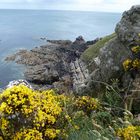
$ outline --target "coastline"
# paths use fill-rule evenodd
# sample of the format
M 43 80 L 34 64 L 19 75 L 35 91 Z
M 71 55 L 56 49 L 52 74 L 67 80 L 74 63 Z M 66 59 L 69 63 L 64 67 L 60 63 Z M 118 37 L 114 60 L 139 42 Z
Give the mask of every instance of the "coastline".
M 89 140 L 93 139 L 104 140 L 140 140 L 140 59 L 140 5 L 133 6 L 130 10 L 124 12 L 120 21 L 116 25 L 115 32 L 109 35 L 89 41 L 86 41 L 82 36 L 78 36 L 74 41 L 68 40 L 50 40 L 49 38 L 41 37 L 41 40 L 46 42 L 46 44 L 37 47 L 19 50 L 6 57 L 5 62 L 7 65 L 13 63 L 16 65 L 24 67 L 25 71 L 23 72 L 25 80 L 21 79 L 10 81 L 8 85 L 2 89 L 0 89 L 0 140 L 21 140 L 25 139 L 46 140 Z
M 47 40 L 48 44 L 49 45 L 45 45 L 38 47 L 37 47 L 29 51 L 25 50 L 21 50 L 15 54 L 12 55 L 6 58 L 5 61 L 10 62 L 10 61 L 14 62 L 18 64 L 24 65 L 25 69 L 24 75 L 26 80 L 31 83 L 32 86 L 36 89 L 46 89 L 54 87 L 56 88 L 63 89 L 67 84 L 67 90 L 70 90 L 76 88 L 76 84 L 80 85 L 84 84 L 85 80 L 88 76 L 88 71 L 85 67 L 84 69 L 84 64 L 80 59 L 81 54 L 85 51 L 89 45 L 95 44 L 98 40 L 99 42 L 100 38 L 98 38 L 92 41 L 85 41 L 82 36 L 78 36 L 74 42 L 73 42 L 69 40 Z M 76 75 L 73 74 L 75 73 Z
M 7 82 L 14 80 L 19 79 L 19 75 L 18 77 L 14 76 L 17 74 L 18 76 L 21 70 L 17 67 L 13 66 L 9 63 L 4 63 L 2 62 L 4 58 L 8 55 L 13 54 L 19 50 L 21 49 L 25 49 L 30 50 L 37 46 L 45 45 L 46 43 L 45 41 L 41 40 L 40 41 L 40 37 L 47 37 L 47 39 L 58 40 L 65 40 L 69 39 L 73 42 L 77 36 L 81 35 L 83 36 L 85 40 L 93 40 L 94 38 L 104 36 L 113 32 L 116 23 L 117 23 L 121 16 L 121 14 L 105 13 L 104 14 L 100 13 L 90 12 L 92 13 L 82 12 L 76 12 L 75 14 L 67 11 L 63 12 L 48 11 L 28 11 L 24 13 L 24 11 L 20 10 L 15 11 L 9 10 L 8 11 L 4 10 L 5 11 L 1 11 L 0 16 L 1 21 L 0 24 L 0 41 L 1 39 L 0 46 L 0 60 L 1 58 L 0 65 L 1 69 L 0 70 L 1 81 L 2 85 L 0 86 L 5 86 L 9 83 Z M 105 20 L 104 17 L 108 17 Z M 104 19 L 104 22 L 102 22 L 102 19 Z

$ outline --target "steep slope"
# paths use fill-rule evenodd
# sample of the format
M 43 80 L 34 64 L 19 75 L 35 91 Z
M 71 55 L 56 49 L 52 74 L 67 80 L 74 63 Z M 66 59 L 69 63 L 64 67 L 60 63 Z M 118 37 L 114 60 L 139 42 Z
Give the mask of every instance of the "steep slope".
M 132 51 L 132 47 L 137 45 L 138 47 L 140 44 L 140 5 L 136 5 L 138 6 L 134 6 L 129 10 L 124 12 L 121 20 L 117 25 L 115 30 L 115 34 L 106 37 L 99 41 L 94 45 L 90 47 L 83 53 L 81 58 L 87 63 L 87 67 L 89 68 L 90 72 L 90 78 L 85 81 L 87 81 L 84 92 L 90 93 L 91 92 L 92 94 L 97 93 L 101 90 L 101 88 L 103 85 L 103 83 L 110 83 L 111 78 L 112 79 L 116 79 L 116 78 L 120 80 L 122 85 L 127 87 L 129 83 L 133 81 L 138 72 L 134 71 L 133 74 L 129 72 L 125 72 L 122 63 L 127 59 L 133 59 L 134 55 Z

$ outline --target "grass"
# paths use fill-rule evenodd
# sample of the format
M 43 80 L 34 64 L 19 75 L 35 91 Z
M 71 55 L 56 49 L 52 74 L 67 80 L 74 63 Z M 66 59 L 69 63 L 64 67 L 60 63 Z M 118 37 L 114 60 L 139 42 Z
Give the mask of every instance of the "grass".
M 83 54 L 82 54 L 81 58 L 85 63 L 89 63 L 93 58 L 97 57 L 100 49 L 101 48 L 105 45 L 106 41 L 107 42 L 117 36 L 116 35 L 114 32 L 113 34 L 106 36 L 99 41 L 95 44 L 94 45 L 90 45 L 88 49 L 87 48 Z

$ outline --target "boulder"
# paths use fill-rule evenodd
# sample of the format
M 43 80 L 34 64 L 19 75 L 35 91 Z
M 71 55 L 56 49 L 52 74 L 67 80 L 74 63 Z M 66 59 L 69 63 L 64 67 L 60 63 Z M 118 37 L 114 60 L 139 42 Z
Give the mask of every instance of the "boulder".
M 86 43 L 83 37 L 84 36 L 80 36 L 78 37 L 77 37 L 75 41 L 73 43 L 74 45 L 78 45 Z
M 21 84 L 26 86 L 31 89 L 33 89 L 31 85 L 25 80 L 21 79 L 17 80 L 11 81 L 9 83 L 5 88 L 10 88 L 14 86 L 17 86 Z
M 140 44 L 140 34 L 139 36 L 140 30 L 140 5 L 135 5 L 137 6 L 133 6 L 130 10 L 124 12 L 122 16 L 121 20 L 117 25 L 115 30 L 117 34 L 118 39 L 124 44 L 126 44 L 128 46 L 136 44 L 136 42 L 139 42 Z

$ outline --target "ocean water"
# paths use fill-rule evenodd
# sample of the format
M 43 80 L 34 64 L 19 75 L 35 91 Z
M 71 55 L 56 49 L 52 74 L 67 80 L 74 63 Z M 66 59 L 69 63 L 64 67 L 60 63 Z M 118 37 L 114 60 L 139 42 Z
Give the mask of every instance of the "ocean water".
M 119 21 L 121 17 L 121 13 L 114 13 L 92 12 L 88 12 L 66 11 L 59 11 L 39 10 L 0 10 L 0 87 L 3 87 L 8 84 L 9 81 L 19 79 L 23 79 L 23 70 L 24 70 L 23 66 L 18 65 L 14 63 L 8 63 L 3 60 L 6 56 L 16 52 L 17 50 L 22 49 L 30 49 L 34 47 L 47 43 L 39 39 L 42 37 L 46 37 L 48 39 L 65 39 L 74 40 L 77 36 L 82 35 L 85 40 L 92 40 L 98 37 L 102 37 L 109 34 L 113 32 L 116 25 Z

